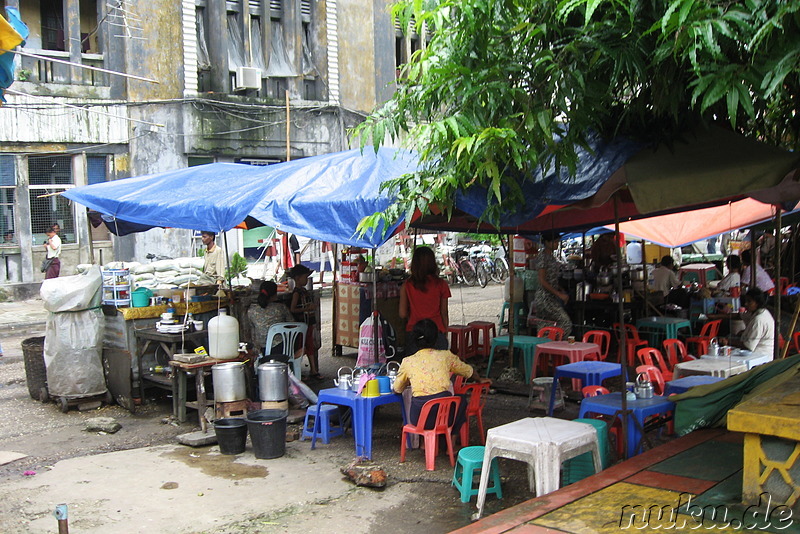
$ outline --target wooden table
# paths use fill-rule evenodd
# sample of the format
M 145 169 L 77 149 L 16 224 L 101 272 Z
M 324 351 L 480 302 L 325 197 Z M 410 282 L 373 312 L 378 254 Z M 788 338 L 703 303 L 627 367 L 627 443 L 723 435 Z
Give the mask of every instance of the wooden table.
M 187 421 L 186 407 L 197 410 L 201 431 L 206 432 L 208 423 L 205 417 L 205 411 L 209 404 L 205 391 L 204 378 L 207 370 L 219 363 L 243 361 L 249 357 L 247 353 L 240 353 L 239 357 L 231 359 L 215 359 L 211 358 L 200 362 L 190 364 L 172 360 L 168 363 L 173 369 L 171 381 L 173 400 L 173 414 L 181 423 Z M 196 401 L 187 401 L 187 379 L 190 375 L 195 377 Z
M 727 426 L 729 430 L 745 432 L 744 446 L 742 498 L 745 505 L 766 504 L 761 500 L 763 492 L 768 492 L 774 506 L 782 503 L 797 512 L 800 499 L 800 378 L 795 376 L 774 389 L 755 396 L 739 404 L 727 413 Z
M 702 359 L 678 363 L 674 368 L 673 378 L 678 379 L 686 376 L 697 375 L 707 375 L 725 378 L 747 371 L 747 365 L 744 363 L 740 363 L 726 359 L 725 357 L 724 361 L 719 359 Z

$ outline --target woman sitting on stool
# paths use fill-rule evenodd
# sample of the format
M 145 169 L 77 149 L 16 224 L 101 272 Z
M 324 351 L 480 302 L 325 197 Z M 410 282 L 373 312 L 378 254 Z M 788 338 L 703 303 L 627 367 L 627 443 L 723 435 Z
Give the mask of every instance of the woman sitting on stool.
M 438 350 L 434 348 L 438 333 L 437 325 L 431 319 L 423 319 L 415 324 L 411 333 L 419 349 L 414 355 L 405 358 L 401 363 L 394 386 L 394 392 L 401 393 L 410 384 L 413 390 L 410 408 L 410 423 L 417 424 L 423 406 L 427 401 L 444 397 L 452 396 L 450 376 L 452 372 L 467 379 L 473 378 L 479 383 L 492 383 L 489 378 L 480 378 L 475 370 L 448 350 Z M 458 432 L 465 420 L 466 399 L 463 395 L 457 412 L 453 428 L 454 433 Z M 432 429 L 435 423 L 436 412 L 432 411 L 425 425 L 425 429 Z

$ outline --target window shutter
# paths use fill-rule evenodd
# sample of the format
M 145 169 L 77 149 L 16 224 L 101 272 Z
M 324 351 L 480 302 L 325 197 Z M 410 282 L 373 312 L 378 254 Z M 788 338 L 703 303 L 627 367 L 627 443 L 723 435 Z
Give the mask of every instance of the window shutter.
M 280 19 L 282 16 L 282 0 L 270 0 L 270 16 L 273 18 Z
M 311 22 L 312 13 L 312 9 L 311 0 L 301 0 L 300 6 L 301 18 L 303 22 Z

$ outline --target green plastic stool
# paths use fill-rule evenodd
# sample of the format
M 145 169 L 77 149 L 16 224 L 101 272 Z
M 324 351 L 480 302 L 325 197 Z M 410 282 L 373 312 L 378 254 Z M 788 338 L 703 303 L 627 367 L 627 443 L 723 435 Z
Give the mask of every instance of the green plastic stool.
M 460 493 L 461 502 L 469 502 L 471 497 L 478 495 L 479 487 L 473 488 L 474 477 L 481 473 L 484 455 L 484 446 L 471 446 L 463 448 L 459 451 L 458 456 L 453 475 L 452 485 L 459 489 Z M 487 494 L 494 493 L 498 499 L 502 499 L 501 483 L 499 471 L 497 464 L 497 457 L 492 459 L 490 470 L 490 478 L 492 483 L 486 492 Z
M 591 453 L 587 452 L 566 461 L 562 463 L 562 487 L 577 482 L 596 473 Z M 602 467 L 604 469 L 610 464 L 610 449 L 606 422 L 598 419 L 583 418 L 572 421 L 589 424 L 595 427 L 598 437 L 599 450 Z

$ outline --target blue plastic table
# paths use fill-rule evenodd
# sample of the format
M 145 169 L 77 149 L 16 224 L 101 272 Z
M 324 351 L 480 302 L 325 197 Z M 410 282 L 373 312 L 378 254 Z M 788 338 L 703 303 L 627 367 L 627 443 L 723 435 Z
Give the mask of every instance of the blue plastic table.
M 320 406 L 325 403 L 351 407 L 353 413 L 352 417 L 356 456 L 362 456 L 371 459 L 372 446 L 372 433 L 374 409 L 378 406 L 391 403 L 400 403 L 403 423 L 407 423 L 405 410 L 403 406 L 402 396 L 395 393 L 373 397 L 363 397 L 350 390 L 343 390 L 338 388 L 320 389 L 317 404 L 317 416 L 319 418 Z M 315 449 L 317 430 L 317 424 L 312 432 L 311 449 Z
M 536 346 L 539 344 L 551 341 L 550 338 L 520 335 L 514 335 L 514 347 L 522 352 L 524 367 L 524 375 L 526 383 L 530 383 L 531 374 L 534 358 Z M 485 376 L 489 376 L 490 371 L 496 347 L 508 347 L 510 344 L 509 335 L 492 337 L 489 360 Z
M 692 375 L 666 382 L 665 395 L 677 394 L 686 392 L 689 389 L 695 386 L 714 383 L 725 379 L 724 377 L 720 377 L 705 375 Z
M 612 377 L 622 375 L 622 368 L 620 364 L 600 361 L 583 361 L 562 365 L 556 367 L 553 379 L 553 385 L 551 389 L 550 401 L 547 415 L 552 416 L 554 407 L 556 392 L 559 378 L 572 378 L 582 380 L 582 387 L 593 385 L 602 385 L 603 380 Z
M 639 399 L 627 401 L 627 406 L 633 417 L 627 417 L 627 458 L 634 456 L 640 451 L 644 436 L 641 430 L 643 428 L 645 419 L 652 415 L 668 413 L 674 410 L 674 403 L 661 396 L 656 396 L 650 399 Z M 583 399 L 580 408 L 579 417 L 583 418 L 590 413 L 614 416 L 622 420 L 622 393 L 617 392 Z
M 678 331 L 682 328 L 688 328 L 691 335 L 691 322 L 687 319 L 671 317 L 665 317 L 656 316 L 652 317 L 647 317 L 637 320 L 636 327 L 640 334 L 647 336 L 651 347 L 660 347 L 660 342 L 666 339 L 677 339 Z

